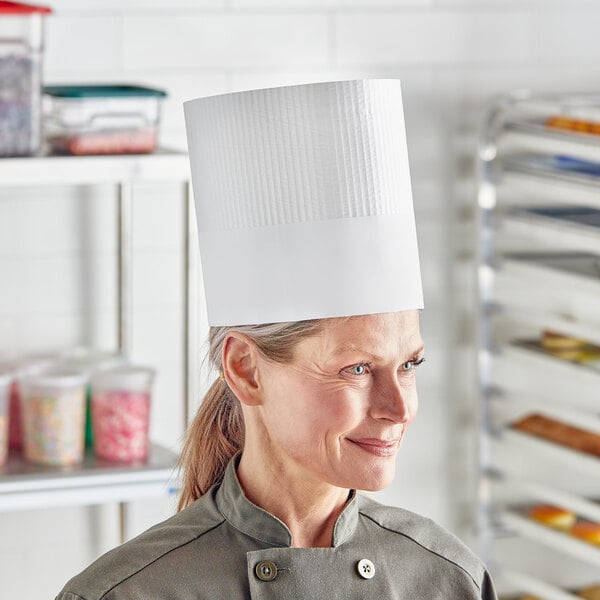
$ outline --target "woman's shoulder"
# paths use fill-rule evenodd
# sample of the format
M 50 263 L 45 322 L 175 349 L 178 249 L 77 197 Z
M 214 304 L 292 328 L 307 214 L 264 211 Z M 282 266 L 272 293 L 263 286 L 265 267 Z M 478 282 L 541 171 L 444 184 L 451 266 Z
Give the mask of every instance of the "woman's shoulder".
M 143 575 L 144 570 L 155 564 L 163 557 L 199 538 L 217 527 L 225 521 L 216 508 L 209 492 L 189 507 L 164 521 L 155 525 L 138 536 L 106 553 L 66 584 L 55 600 L 71 600 L 76 599 L 95 600 L 105 597 L 108 592 L 135 575 Z
M 453 534 L 430 519 L 405 509 L 383 505 L 365 496 L 359 495 L 359 513 L 375 525 L 384 530 L 397 534 L 402 541 L 409 540 L 420 547 L 431 555 L 456 567 L 467 573 L 476 584 L 480 586 L 486 575 L 486 569 L 481 560 L 460 540 Z

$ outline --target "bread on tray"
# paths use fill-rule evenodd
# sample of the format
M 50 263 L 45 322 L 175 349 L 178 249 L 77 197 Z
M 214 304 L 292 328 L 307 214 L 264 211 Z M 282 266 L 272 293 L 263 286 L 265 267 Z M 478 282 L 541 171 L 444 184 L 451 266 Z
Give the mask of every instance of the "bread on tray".
M 513 423 L 512 428 L 547 440 L 584 453 L 600 457 L 600 435 L 588 430 L 583 429 L 543 415 L 538 413 L 533 413 Z

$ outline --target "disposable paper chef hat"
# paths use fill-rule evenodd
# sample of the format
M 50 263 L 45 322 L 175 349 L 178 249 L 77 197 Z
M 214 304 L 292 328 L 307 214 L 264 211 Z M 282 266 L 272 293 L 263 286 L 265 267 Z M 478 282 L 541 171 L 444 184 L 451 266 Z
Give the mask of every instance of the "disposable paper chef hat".
M 399 80 L 362 80 L 319 83 L 248 91 L 190 100 L 184 106 L 209 325 L 233 325 L 265 323 L 389 312 L 422 308 L 423 301 L 400 84 Z

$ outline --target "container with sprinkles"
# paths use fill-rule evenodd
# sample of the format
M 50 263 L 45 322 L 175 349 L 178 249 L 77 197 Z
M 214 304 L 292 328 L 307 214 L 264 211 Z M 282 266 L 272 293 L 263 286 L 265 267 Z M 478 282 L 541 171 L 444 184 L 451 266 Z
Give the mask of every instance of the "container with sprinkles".
M 152 385 L 155 373 L 153 368 L 129 365 L 98 371 L 92 377 L 92 419 L 95 455 L 100 458 L 112 461 L 132 462 L 145 460 L 148 455 L 149 444 L 148 437 L 150 421 L 150 402 Z
M 44 18 L 51 12 L 51 8 L 23 3 L 0 0 L 0 157 L 13 156 L 27 156 L 36 154 L 41 147 L 41 105 L 43 36 Z
M 54 370 L 42 374 L 27 376 L 20 380 L 21 392 L 21 405 L 24 439 L 24 457 L 32 462 L 56 466 L 66 466 L 81 463 L 84 453 L 85 394 L 87 380 L 87 374 L 76 371 Z
M 11 372 L 4 372 L 0 371 L 0 466 L 4 465 L 6 462 L 8 454 L 8 434 L 9 430 L 8 425 L 10 391 L 14 378 L 14 374 Z
M 21 391 L 20 380 L 26 376 L 39 374 L 48 370 L 56 364 L 57 358 L 57 354 L 41 354 L 37 355 L 28 355 L 13 359 L 0 364 L 0 370 L 9 370 L 14 371 L 15 375 L 10 388 L 9 397 L 9 447 L 11 450 L 20 451 L 23 445 L 23 437 L 21 411 Z
M 65 352 L 61 358 L 61 364 L 67 368 L 85 372 L 91 377 L 96 371 L 122 365 L 126 363 L 126 359 L 121 353 L 109 352 L 87 347 L 76 347 Z M 91 383 L 88 382 L 86 389 L 86 410 L 85 433 L 85 443 L 86 447 L 93 447 L 93 433 L 91 421 Z

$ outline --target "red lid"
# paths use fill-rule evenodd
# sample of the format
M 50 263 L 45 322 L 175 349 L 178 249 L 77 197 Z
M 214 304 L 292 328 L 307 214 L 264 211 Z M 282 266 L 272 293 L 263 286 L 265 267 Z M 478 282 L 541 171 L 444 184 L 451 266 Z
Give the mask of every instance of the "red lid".
M 0 14 L 7 14 L 20 15 L 38 13 L 49 14 L 53 10 L 49 7 L 2 0 L 0 0 Z

